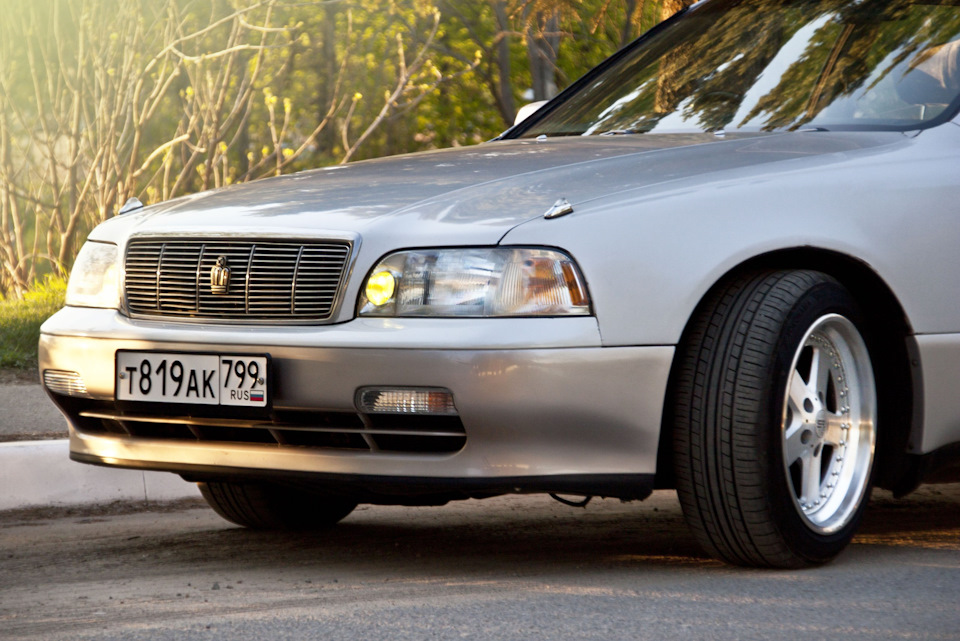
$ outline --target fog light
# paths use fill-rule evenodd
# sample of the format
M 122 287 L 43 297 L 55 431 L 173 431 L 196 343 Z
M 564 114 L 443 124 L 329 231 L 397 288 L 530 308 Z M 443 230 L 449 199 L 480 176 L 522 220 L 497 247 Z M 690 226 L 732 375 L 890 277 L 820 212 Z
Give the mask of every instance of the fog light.
M 43 374 L 44 385 L 52 392 L 62 395 L 78 397 L 89 397 L 85 384 L 79 373 L 71 371 L 53 370 L 45 370 Z
M 397 276 L 390 271 L 385 270 L 373 274 L 368 280 L 365 289 L 365 293 L 368 301 L 377 307 L 384 305 L 392 299 L 396 290 Z
M 366 413 L 370 413 L 442 415 L 457 415 L 451 391 L 440 388 L 363 388 L 357 391 L 357 404 L 360 411 Z

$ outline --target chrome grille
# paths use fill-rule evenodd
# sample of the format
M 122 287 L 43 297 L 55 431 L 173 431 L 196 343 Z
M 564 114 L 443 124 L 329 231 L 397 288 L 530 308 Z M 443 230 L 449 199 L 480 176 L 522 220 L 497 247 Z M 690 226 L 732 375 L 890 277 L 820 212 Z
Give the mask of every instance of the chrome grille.
M 343 278 L 351 245 L 345 242 L 226 241 L 218 239 L 164 240 L 134 240 L 127 250 L 125 265 L 125 293 L 129 311 L 135 315 L 189 318 L 204 320 L 317 322 L 330 319 Z M 225 259 L 230 271 L 228 292 L 218 294 L 213 292 L 210 279 L 220 257 Z

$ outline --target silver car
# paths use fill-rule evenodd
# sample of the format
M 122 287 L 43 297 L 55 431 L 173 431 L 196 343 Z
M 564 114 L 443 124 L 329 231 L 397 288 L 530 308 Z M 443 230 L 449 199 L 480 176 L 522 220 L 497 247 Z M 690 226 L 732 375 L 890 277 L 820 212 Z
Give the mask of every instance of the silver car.
M 850 542 L 874 485 L 905 494 L 924 481 L 960 480 L 960 27 L 960 7 L 950 2 L 717 0 L 699 3 L 636 40 L 494 141 L 485 144 L 331 167 L 208 192 L 146 207 L 135 203 L 91 232 L 70 277 L 66 307 L 43 325 L 39 356 L 43 383 L 70 423 L 71 458 L 83 463 L 174 472 L 195 483 L 218 514 L 249 527 L 316 527 L 334 524 L 360 503 L 424 505 L 517 492 L 640 500 L 656 488 L 676 488 L 694 535 L 709 553 L 737 565 L 796 567 L 827 562 Z

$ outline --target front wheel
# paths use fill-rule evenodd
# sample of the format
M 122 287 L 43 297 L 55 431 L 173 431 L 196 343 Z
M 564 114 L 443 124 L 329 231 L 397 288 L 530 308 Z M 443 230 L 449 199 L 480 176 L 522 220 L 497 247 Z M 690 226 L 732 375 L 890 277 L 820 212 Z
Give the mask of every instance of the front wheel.
M 221 517 L 236 524 L 255 529 L 318 529 L 334 525 L 353 511 L 358 504 L 345 498 L 322 495 L 282 485 L 260 482 L 242 482 L 212 481 L 198 483 L 201 493 L 207 502 Z
M 850 542 L 860 521 L 869 491 L 876 438 L 877 406 L 875 378 L 857 304 L 844 286 L 825 274 L 811 271 L 781 271 L 750 274 L 734 280 L 714 294 L 692 325 L 679 354 L 674 391 L 674 456 L 678 493 L 687 520 L 701 545 L 718 558 L 740 565 L 792 568 L 828 562 Z

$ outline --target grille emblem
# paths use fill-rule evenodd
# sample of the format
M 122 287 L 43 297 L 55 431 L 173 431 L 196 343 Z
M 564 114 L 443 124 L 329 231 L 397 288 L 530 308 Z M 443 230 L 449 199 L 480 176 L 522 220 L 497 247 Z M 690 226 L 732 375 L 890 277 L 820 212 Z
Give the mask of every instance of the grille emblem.
M 210 283 L 211 293 L 215 295 L 224 295 L 228 293 L 229 289 L 231 271 L 226 256 L 221 256 L 217 258 L 215 265 L 210 269 Z

